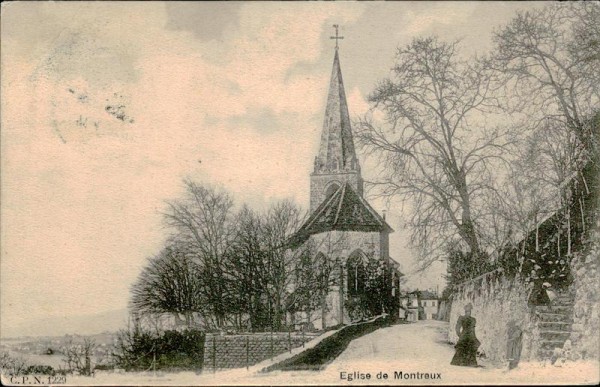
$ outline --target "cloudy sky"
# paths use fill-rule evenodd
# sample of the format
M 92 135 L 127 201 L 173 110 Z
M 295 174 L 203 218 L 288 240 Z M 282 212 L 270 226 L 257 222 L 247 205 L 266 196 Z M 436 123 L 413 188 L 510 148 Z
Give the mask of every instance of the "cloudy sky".
M 261 210 L 273 201 L 288 198 L 307 208 L 309 175 L 318 145 L 333 54 L 332 23 L 341 25 L 340 59 L 352 117 L 367 111 L 366 96 L 390 70 L 396 46 L 408 44 L 414 36 L 436 34 L 446 39 L 462 38 L 465 55 L 485 52 L 490 46 L 492 29 L 508 21 L 516 10 L 539 5 L 528 3 L 479 2 L 311 3 L 226 3 L 27 2 L 2 4 L 1 251 L 1 332 L 10 332 L 28 320 L 126 308 L 130 287 L 148 257 L 161 248 L 166 232 L 160 219 L 165 201 L 181 196 L 183 177 L 221 186 L 232 192 L 237 201 Z M 372 201 L 377 210 L 388 210 L 388 219 L 397 232 L 391 236 L 391 254 L 409 274 L 414 262 L 403 231 L 400 207 Z M 424 276 L 412 276 L 411 284 L 426 287 L 441 283 L 439 269 Z M 372 169 L 367 162 L 363 172 L 367 180 Z

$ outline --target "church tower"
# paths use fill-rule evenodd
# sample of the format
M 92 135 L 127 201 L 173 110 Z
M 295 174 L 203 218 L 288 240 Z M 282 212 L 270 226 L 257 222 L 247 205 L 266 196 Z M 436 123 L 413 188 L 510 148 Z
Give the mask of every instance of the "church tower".
M 321 296 L 318 316 L 318 320 L 311 320 L 312 313 L 304 313 L 304 317 L 322 328 L 352 321 L 345 305 L 348 300 L 357 298 L 365 288 L 366 275 L 364 269 L 367 262 L 375 262 L 384 263 L 389 270 L 385 282 L 389 281 L 390 292 L 397 297 L 397 291 L 391 289 L 399 289 L 399 278 L 402 274 L 395 263 L 389 256 L 389 234 L 394 231 L 363 197 L 363 181 L 359 162 L 356 154 L 340 65 L 337 40 L 343 38 L 338 36 L 336 24 L 336 31 L 336 45 L 319 150 L 314 160 L 314 168 L 310 175 L 310 216 L 289 240 L 289 244 L 292 249 L 299 248 L 309 241 L 315 250 L 315 261 L 323 268 L 331 268 L 322 273 L 326 279 L 324 283 L 328 288 L 325 296 Z M 387 313 L 395 313 L 393 308 Z
M 349 183 L 358 195 L 363 196 L 363 181 L 361 175 L 359 162 L 356 156 L 346 98 L 340 65 L 338 50 L 337 44 L 336 46 L 328 94 L 319 150 L 314 160 L 314 168 L 310 178 L 310 211 L 314 212 L 317 206 L 344 184 Z

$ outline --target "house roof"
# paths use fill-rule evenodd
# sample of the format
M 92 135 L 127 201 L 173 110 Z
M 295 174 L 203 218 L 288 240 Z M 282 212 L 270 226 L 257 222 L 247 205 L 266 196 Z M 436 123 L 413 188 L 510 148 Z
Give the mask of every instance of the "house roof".
M 359 195 L 354 191 L 349 183 L 345 183 L 335 192 L 321 203 L 313 213 L 296 233 L 291 238 L 289 243 L 296 246 L 307 240 L 311 235 L 334 230 L 347 231 L 379 232 L 383 231 L 392 232 L 394 231 L 378 213 Z
M 434 293 L 427 290 L 416 290 L 406 293 L 405 297 L 414 296 L 412 297 L 417 296 L 422 300 L 436 300 L 440 298 Z
M 434 300 L 439 298 L 433 293 L 429 291 L 425 290 L 424 291 L 420 291 L 420 298 L 426 300 Z

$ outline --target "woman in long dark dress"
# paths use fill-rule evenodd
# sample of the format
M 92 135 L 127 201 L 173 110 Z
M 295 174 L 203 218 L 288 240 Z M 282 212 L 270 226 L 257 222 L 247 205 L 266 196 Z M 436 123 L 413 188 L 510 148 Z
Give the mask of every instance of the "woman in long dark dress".
M 471 316 L 472 305 L 468 303 L 465 307 L 465 315 L 459 317 L 456 326 L 456 332 L 459 338 L 455 346 L 456 352 L 451 362 L 451 365 L 466 366 L 472 366 L 477 367 L 476 354 L 480 343 L 475 334 L 476 319 Z

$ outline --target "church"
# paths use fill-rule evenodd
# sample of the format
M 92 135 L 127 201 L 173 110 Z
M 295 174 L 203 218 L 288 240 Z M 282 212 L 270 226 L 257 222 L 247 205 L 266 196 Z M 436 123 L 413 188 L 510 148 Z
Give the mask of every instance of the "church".
M 383 217 L 379 215 L 363 197 L 363 181 L 360 164 L 356 153 L 340 64 L 337 39 L 319 149 L 314 161 L 314 168 L 310 176 L 310 216 L 292 238 L 292 244 L 295 248 L 311 242 L 317 251 L 317 259 L 323 260 L 332 271 L 328 275 L 331 285 L 328 289 L 328 294 L 324 297 L 313 321 L 316 328 L 350 323 L 352 318 L 345 304 L 347 300 L 357 295 L 363 289 L 364 275 L 360 272 L 370 258 L 381 261 L 391 274 L 388 279 L 391 296 L 399 301 L 399 280 L 402 273 L 398 270 L 399 265 L 389 257 L 389 234 L 394 231 Z

